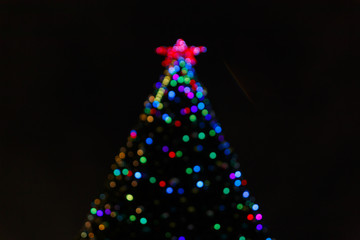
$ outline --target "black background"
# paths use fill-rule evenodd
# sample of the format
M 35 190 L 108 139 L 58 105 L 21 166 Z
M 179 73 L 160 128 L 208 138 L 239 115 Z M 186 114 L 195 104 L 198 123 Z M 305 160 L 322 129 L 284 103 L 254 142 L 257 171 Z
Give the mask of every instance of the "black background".
M 3 1 L 0 6 L 1 103 L 0 202 L 0 240 L 58 240 L 71 239 L 81 227 L 94 197 L 101 193 L 104 180 L 115 155 L 124 144 L 131 128 L 136 122 L 145 100 L 163 70 L 161 63 L 163 57 L 155 54 L 154 49 L 161 45 L 173 45 L 177 38 L 182 38 L 190 45 L 206 45 L 208 52 L 197 57 L 199 63 L 195 66 L 199 78 L 208 89 L 210 100 L 223 127 L 225 136 L 239 155 L 243 171 L 258 202 L 273 236 L 280 239 L 360 239 L 359 218 L 358 168 L 354 165 L 358 161 L 359 115 L 358 83 L 359 79 L 359 43 L 360 3 L 356 1 L 240 1 L 169 1 L 163 2 L 141 1 L 49 1 L 26 3 Z M 229 66 L 240 83 L 235 80 L 227 69 L 225 63 Z

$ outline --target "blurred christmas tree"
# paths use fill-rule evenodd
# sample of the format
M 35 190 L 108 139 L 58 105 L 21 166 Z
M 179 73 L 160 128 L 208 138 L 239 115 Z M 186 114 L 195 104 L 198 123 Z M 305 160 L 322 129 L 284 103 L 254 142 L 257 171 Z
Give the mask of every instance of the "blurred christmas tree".
M 266 235 L 267 230 L 262 223 L 262 215 L 247 188 L 247 182 L 239 168 L 240 165 L 228 142 L 224 139 L 221 126 L 216 120 L 205 89 L 197 79 L 193 67 L 196 61 L 194 56 L 206 51 L 205 47 L 188 47 L 182 39 L 178 39 L 174 47 L 160 47 L 156 49 L 157 53 L 166 57 L 162 64 L 166 69 L 155 86 L 154 95 L 150 95 L 145 102 L 144 113 L 140 114 L 140 122 L 130 133 L 126 147 L 122 147 L 119 154 L 115 157 L 115 162 L 111 167 L 112 171 L 108 176 L 105 192 L 92 202 L 90 212 L 78 239 L 106 240 L 131 239 L 163 239 L 182 240 L 211 239 L 248 240 L 253 239 L 272 240 Z

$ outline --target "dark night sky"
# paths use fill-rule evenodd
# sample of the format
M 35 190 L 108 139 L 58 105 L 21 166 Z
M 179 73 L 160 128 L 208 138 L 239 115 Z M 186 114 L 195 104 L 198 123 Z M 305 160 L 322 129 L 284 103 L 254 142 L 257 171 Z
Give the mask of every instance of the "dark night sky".
M 360 3 L 356 1 L 288 1 L 242 0 L 238 2 L 214 1 L 186 1 L 168 2 L 138 1 L 60 1 L 24 3 L 3 0 L 0 6 L 0 90 L 1 94 L 0 197 L 0 240 L 58 240 L 71 239 L 79 230 L 86 216 L 91 200 L 100 193 L 114 156 L 125 143 L 130 130 L 137 120 L 145 99 L 152 91 L 152 86 L 163 70 L 161 66 L 162 57 L 155 54 L 154 49 L 161 45 L 173 45 L 180 36 L 190 45 L 206 45 L 209 52 L 198 57 L 199 64 L 195 66 L 199 78 L 208 89 L 210 100 L 223 127 L 225 136 L 239 155 L 243 171 L 269 225 L 272 235 L 280 239 L 360 239 L 359 226 L 359 174 L 355 164 L 359 156 L 359 82 Z M 228 64 L 253 101 L 247 99 L 223 63 Z

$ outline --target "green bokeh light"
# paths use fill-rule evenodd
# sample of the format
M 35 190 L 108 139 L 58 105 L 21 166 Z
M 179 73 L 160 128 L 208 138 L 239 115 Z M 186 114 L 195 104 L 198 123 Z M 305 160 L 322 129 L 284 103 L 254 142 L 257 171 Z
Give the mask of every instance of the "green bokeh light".
M 185 84 L 189 84 L 191 79 L 187 76 L 185 76 L 184 81 Z M 187 70 L 186 68 L 186 72 L 187 74 Z
M 141 224 L 146 224 L 147 223 L 147 219 L 145 218 L 141 218 L 140 221 Z
M 221 228 L 220 223 L 219 225 L 218 223 L 214 225 L 214 229 L 217 230 L 219 230 Z
M 208 110 L 207 109 L 203 109 L 201 113 L 202 113 L 203 116 L 206 116 L 208 114 Z
M 203 139 L 205 138 L 205 133 L 201 132 L 198 134 L 198 138 L 202 140 Z
M 184 135 L 183 137 L 183 141 L 186 142 L 188 142 L 190 139 L 188 135 Z
M 172 118 L 171 117 L 167 117 L 165 121 L 166 123 L 170 124 L 172 122 Z
M 173 80 L 170 82 L 170 85 L 173 87 L 177 86 L 177 81 Z
M 127 175 L 129 171 L 127 170 L 129 169 L 124 168 L 122 171 L 123 175 Z
M 176 154 L 177 157 L 182 157 L 183 155 L 182 151 L 177 151 Z
M 224 195 L 225 193 L 226 195 L 230 193 L 230 189 L 228 188 L 224 188 L 223 191 Z
M 191 122 L 195 122 L 197 118 L 196 117 L 193 113 L 192 116 L 191 114 L 189 118 Z
M 143 163 L 143 164 L 147 162 L 147 158 L 145 156 L 141 156 L 143 157 L 140 157 L 140 162 Z
M 154 177 L 150 177 L 149 181 L 151 182 L 149 183 L 156 183 L 156 178 Z

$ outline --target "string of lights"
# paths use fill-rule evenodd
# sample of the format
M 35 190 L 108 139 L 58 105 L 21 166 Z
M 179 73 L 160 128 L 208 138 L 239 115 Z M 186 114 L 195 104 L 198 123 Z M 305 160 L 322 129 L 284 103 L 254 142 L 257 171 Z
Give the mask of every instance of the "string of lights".
M 249 191 L 246 178 L 243 176 L 237 156 L 224 137 L 221 125 L 216 119 L 215 114 L 207 97 L 208 92 L 198 80 L 193 67 L 196 63 L 195 56 L 207 51 L 206 47 L 188 47 L 182 39 L 178 39 L 174 47 L 160 47 L 156 49 L 157 53 L 166 57 L 162 64 L 166 69 L 155 84 L 155 90 L 144 103 L 144 112 L 140 114 L 138 123 L 130 132 L 127 143 L 116 156 L 106 180 L 106 189 L 91 203 L 91 207 L 83 228 L 78 239 L 104 240 L 125 239 L 160 239 L 183 240 L 201 239 L 274 240 L 268 236 L 268 229 L 263 223 L 263 216 L 259 205 Z

